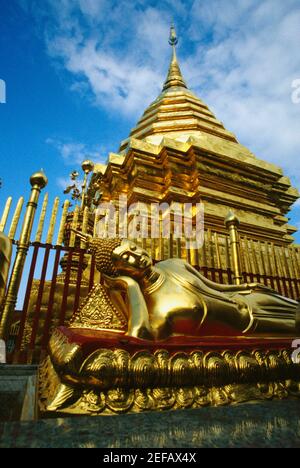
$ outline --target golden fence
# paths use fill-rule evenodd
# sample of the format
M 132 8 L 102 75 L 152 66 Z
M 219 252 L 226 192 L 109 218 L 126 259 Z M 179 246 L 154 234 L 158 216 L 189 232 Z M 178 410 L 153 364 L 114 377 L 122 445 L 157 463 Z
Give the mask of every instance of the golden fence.
M 292 245 L 287 247 L 259 241 L 245 237 L 240 237 L 240 260 L 241 276 L 244 282 L 260 282 L 276 290 L 281 294 L 293 299 L 300 299 L 300 248 Z M 205 239 L 203 246 L 199 249 L 187 249 L 185 239 L 134 239 L 138 244 L 150 252 L 155 262 L 171 258 L 181 258 L 187 261 L 198 270 L 214 281 L 222 283 L 234 283 L 234 263 L 229 236 L 208 230 L 204 233 Z
M 0 309 L 2 337 L 9 341 L 8 353 L 10 362 L 37 362 L 46 352 L 49 337 L 53 329 L 57 326 L 66 324 L 82 299 L 99 279 L 95 267 L 94 259 L 85 251 L 84 244 L 76 239 L 72 228 L 93 234 L 94 226 L 94 215 L 87 206 L 83 209 L 78 206 L 72 208 L 68 200 L 61 202 L 57 196 L 50 205 L 48 194 L 44 196 L 37 211 L 38 197 L 42 187 L 33 187 L 31 197 L 25 211 L 23 196 L 16 202 L 15 207 L 11 197 L 6 201 L 0 221 L 0 232 L 6 233 L 13 243 L 13 253 L 5 300 Z M 151 239 L 135 239 L 135 241 L 149 252 L 155 262 L 175 257 L 184 259 L 211 280 L 222 283 L 245 282 L 260 282 L 276 290 L 283 295 L 295 299 L 300 298 L 300 248 L 294 245 L 282 246 L 243 237 L 239 238 L 237 248 L 239 252 L 239 265 L 236 265 L 231 235 L 205 230 L 204 243 L 200 249 L 188 249 L 184 239 L 165 238 Z

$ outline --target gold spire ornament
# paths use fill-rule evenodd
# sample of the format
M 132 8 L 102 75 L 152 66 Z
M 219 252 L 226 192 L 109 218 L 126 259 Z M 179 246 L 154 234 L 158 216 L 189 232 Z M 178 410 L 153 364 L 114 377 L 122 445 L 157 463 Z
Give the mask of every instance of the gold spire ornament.
M 84 180 L 82 186 L 82 192 L 81 207 L 82 211 L 86 205 L 87 188 L 88 188 L 87 182 L 88 180 L 88 175 L 92 172 L 94 168 L 94 164 L 93 162 L 89 160 L 84 160 L 86 161 L 83 161 L 81 166 L 83 171 L 84 171 Z
M 171 87 L 182 87 L 187 88 L 186 84 L 184 80 L 177 60 L 176 51 L 176 45 L 178 44 L 178 40 L 174 26 L 172 24 L 170 32 L 169 43 L 172 47 L 172 56 L 167 77 L 163 89 L 164 91 Z
M 71 199 L 80 202 L 80 209 L 82 212 L 87 205 L 88 207 L 88 189 L 89 185 L 88 180 L 89 174 L 93 172 L 94 167 L 94 163 L 87 159 L 82 162 L 81 167 L 84 173 L 84 178 L 81 185 L 81 190 L 80 190 L 78 178 L 79 176 L 79 171 L 74 171 L 70 174 L 70 178 L 73 184 L 67 186 L 65 190 L 64 189 L 64 194 L 71 194 Z
M 173 47 L 174 47 L 178 44 L 178 40 L 175 29 L 173 22 L 170 29 L 169 42 L 169 44 Z

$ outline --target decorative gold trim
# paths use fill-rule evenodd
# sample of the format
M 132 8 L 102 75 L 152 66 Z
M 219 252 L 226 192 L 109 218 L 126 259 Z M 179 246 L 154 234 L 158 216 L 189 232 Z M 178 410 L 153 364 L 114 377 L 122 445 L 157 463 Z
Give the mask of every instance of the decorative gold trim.
M 115 307 L 103 286 L 100 284 L 95 284 L 89 294 L 72 317 L 70 324 L 70 328 L 83 328 L 101 330 L 113 330 L 124 331 L 127 327 L 127 321 L 121 312 Z
M 79 344 L 69 342 L 66 336 L 57 329 L 49 342 L 50 354 L 41 366 L 40 379 L 40 407 L 43 412 L 63 412 L 73 414 L 117 414 L 121 413 L 225 405 L 242 402 L 277 398 L 300 397 L 300 366 L 291 361 L 291 350 L 263 350 L 259 349 L 232 351 L 227 349 L 206 351 L 198 348 L 187 352 L 180 351 L 172 353 L 164 349 L 159 349 L 152 353 L 148 350 L 141 350 L 130 354 L 126 349 L 115 349 L 101 348 L 86 356 Z
M 236 383 L 220 386 L 194 385 L 182 387 L 126 388 L 122 387 L 111 388 L 103 391 L 94 387 L 86 386 L 85 388 L 72 386 L 61 381 L 53 366 L 49 357 L 42 364 L 40 374 L 39 401 L 40 410 L 43 414 L 52 412 L 82 415 L 109 415 L 127 413 L 137 413 L 145 411 L 178 410 L 176 409 L 198 408 L 208 406 L 221 406 L 253 401 L 292 398 L 300 398 L 300 381 L 286 380 L 266 382 Z
M 69 372 L 75 371 L 80 362 L 82 356 L 81 351 L 80 345 L 74 343 L 70 343 L 65 335 L 64 335 L 57 330 L 55 330 L 50 339 L 49 344 L 49 352 L 53 357 L 53 361 L 54 365 L 61 369 L 68 368 Z
M 83 359 L 80 345 L 69 342 L 65 335 L 58 328 L 53 334 L 49 343 L 50 358 L 57 369 L 72 376 L 72 382 L 79 384 L 89 382 L 102 389 L 107 388 L 107 378 L 109 374 L 109 386 L 114 387 L 118 386 L 139 388 L 153 386 L 179 386 L 188 384 L 195 385 L 206 383 L 210 385 L 223 385 L 233 383 L 244 383 L 249 381 L 272 380 L 281 380 L 283 368 L 285 378 L 295 379 L 300 378 L 300 366 L 294 363 L 291 358 L 292 349 L 268 350 L 259 349 L 232 351 L 226 349 L 218 351 L 204 351 L 200 349 L 194 349 L 189 352 L 178 352 L 172 353 L 164 349 L 158 349 L 153 352 L 149 350 L 141 350 L 131 354 L 126 349 L 113 349 L 99 348 Z M 64 376 L 64 381 L 68 381 L 69 377 Z

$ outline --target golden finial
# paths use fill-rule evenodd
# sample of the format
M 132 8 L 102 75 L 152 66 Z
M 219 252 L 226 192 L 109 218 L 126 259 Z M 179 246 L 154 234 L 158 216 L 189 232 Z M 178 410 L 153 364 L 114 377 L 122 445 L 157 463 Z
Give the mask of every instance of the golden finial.
M 33 187 L 37 186 L 40 189 L 44 188 L 47 185 L 48 181 L 48 180 L 42 168 L 41 171 L 34 173 L 30 178 L 30 183 L 32 186 Z
M 235 225 L 239 226 L 240 222 L 239 218 L 236 215 L 232 210 L 230 210 L 227 215 L 225 219 L 225 226 L 228 227 L 232 224 Z
M 169 69 L 167 78 L 164 85 L 163 90 L 167 89 L 174 86 L 179 87 L 183 87 L 187 88 L 186 84 L 182 76 L 180 68 L 177 60 L 176 53 L 176 47 L 178 40 L 175 29 L 174 24 L 172 24 L 170 30 L 169 43 L 172 47 L 173 51 L 172 53 L 172 57 Z
M 84 171 L 84 180 L 82 186 L 82 194 L 81 205 L 81 209 L 84 210 L 86 202 L 86 198 L 88 186 L 87 187 L 88 175 L 93 171 L 94 167 L 94 163 L 91 161 L 87 159 L 88 160 L 83 161 L 81 166 L 83 171 Z
M 72 182 L 72 184 L 66 187 L 63 194 L 67 194 L 71 193 L 72 200 L 81 200 L 81 209 L 83 210 L 86 205 L 87 201 L 88 179 L 89 174 L 93 171 L 94 167 L 94 163 L 87 159 L 82 162 L 81 167 L 84 173 L 84 179 L 80 189 L 78 183 L 79 171 L 74 171 L 70 174 L 70 178 Z
M 81 166 L 83 170 L 86 174 L 88 174 L 93 171 L 94 167 L 94 163 L 93 162 L 89 160 L 84 160 L 86 161 L 83 161 Z
M 178 40 L 175 29 L 173 22 L 170 29 L 169 44 L 174 47 L 177 45 L 178 41 Z

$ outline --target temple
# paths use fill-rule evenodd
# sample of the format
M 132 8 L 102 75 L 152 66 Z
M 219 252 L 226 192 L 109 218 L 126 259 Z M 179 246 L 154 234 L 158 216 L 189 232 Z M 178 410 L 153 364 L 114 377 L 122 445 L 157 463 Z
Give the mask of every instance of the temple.
M 40 193 L 47 183 L 46 175 L 39 171 L 31 177 L 31 196 L 25 212 L 20 237 L 16 238 L 19 223 L 22 218 L 23 196 L 18 202 L 8 230 L 6 229 L 12 202 L 11 198 L 7 200 L 0 223 L 2 248 L 1 267 L 1 308 L 0 337 L 7 343 L 7 362 L 17 364 L 39 364 L 39 411 L 41 416 L 56 414 L 112 414 L 221 405 L 251 401 L 300 397 L 299 363 L 291 345 L 300 333 L 300 248 L 294 241 L 295 228 L 289 224 L 288 213 L 299 194 L 279 167 L 260 159 L 240 143 L 235 136 L 188 87 L 180 68 L 176 53 L 177 36 L 172 25 L 169 41 L 172 48 L 171 62 L 161 93 L 145 111 L 127 139 L 121 142 L 119 152 L 110 154 L 106 165 L 88 161 L 83 162 L 84 183 L 78 188 L 76 170 L 71 175 L 72 184 L 65 191 L 76 203 L 70 211 L 70 201 L 65 199 L 59 216 L 60 202 L 58 196 L 54 201 L 47 226 L 48 196 L 39 204 Z M 174 205 L 183 210 L 187 204 L 192 207 L 189 213 L 192 227 L 196 225 L 199 204 L 204 207 L 203 244 L 191 246 L 184 232 L 179 238 L 171 231 L 168 237 L 162 235 L 165 217 L 170 216 L 171 227 L 175 225 Z M 125 225 L 133 223 L 136 215 L 141 225 L 146 215 L 146 235 L 121 235 L 121 199 L 126 199 L 126 207 L 134 205 L 138 213 L 128 213 Z M 149 236 L 150 219 L 143 211 L 153 203 L 170 207 L 158 213 L 158 236 Z M 102 204 L 114 206 L 114 216 L 98 210 Z M 35 236 L 33 228 L 37 209 L 39 216 Z M 118 228 L 112 237 L 112 222 Z
M 110 153 L 107 166 L 95 164 L 90 191 L 97 190 L 97 184 L 100 180 L 102 200 L 116 202 L 120 194 L 126 194 L 130 203 L 142 202 L 149 204 L 155 202 L 203 203 L 205 211 L 205 231 L 211 230 L 220 234 L 224 233 L 224 219 L 231 208 L 240 219 L 240 234 L 251 239 L 286 246 L 292 243 L 296 228 L 288 224 L 287 214 L 293 203 L 298 199 L 299 194 L 279 167 L 258 158 L 239 142 L 234 134 L 226 129 L 202 100 L 189 90 L 180 70 L 175 48 L 177 41 L 173 28 L 169 39 L 173 50 L 167 77 L 160 95 L 151 103 L 129 135 L 120 145 L 119 153 Z

